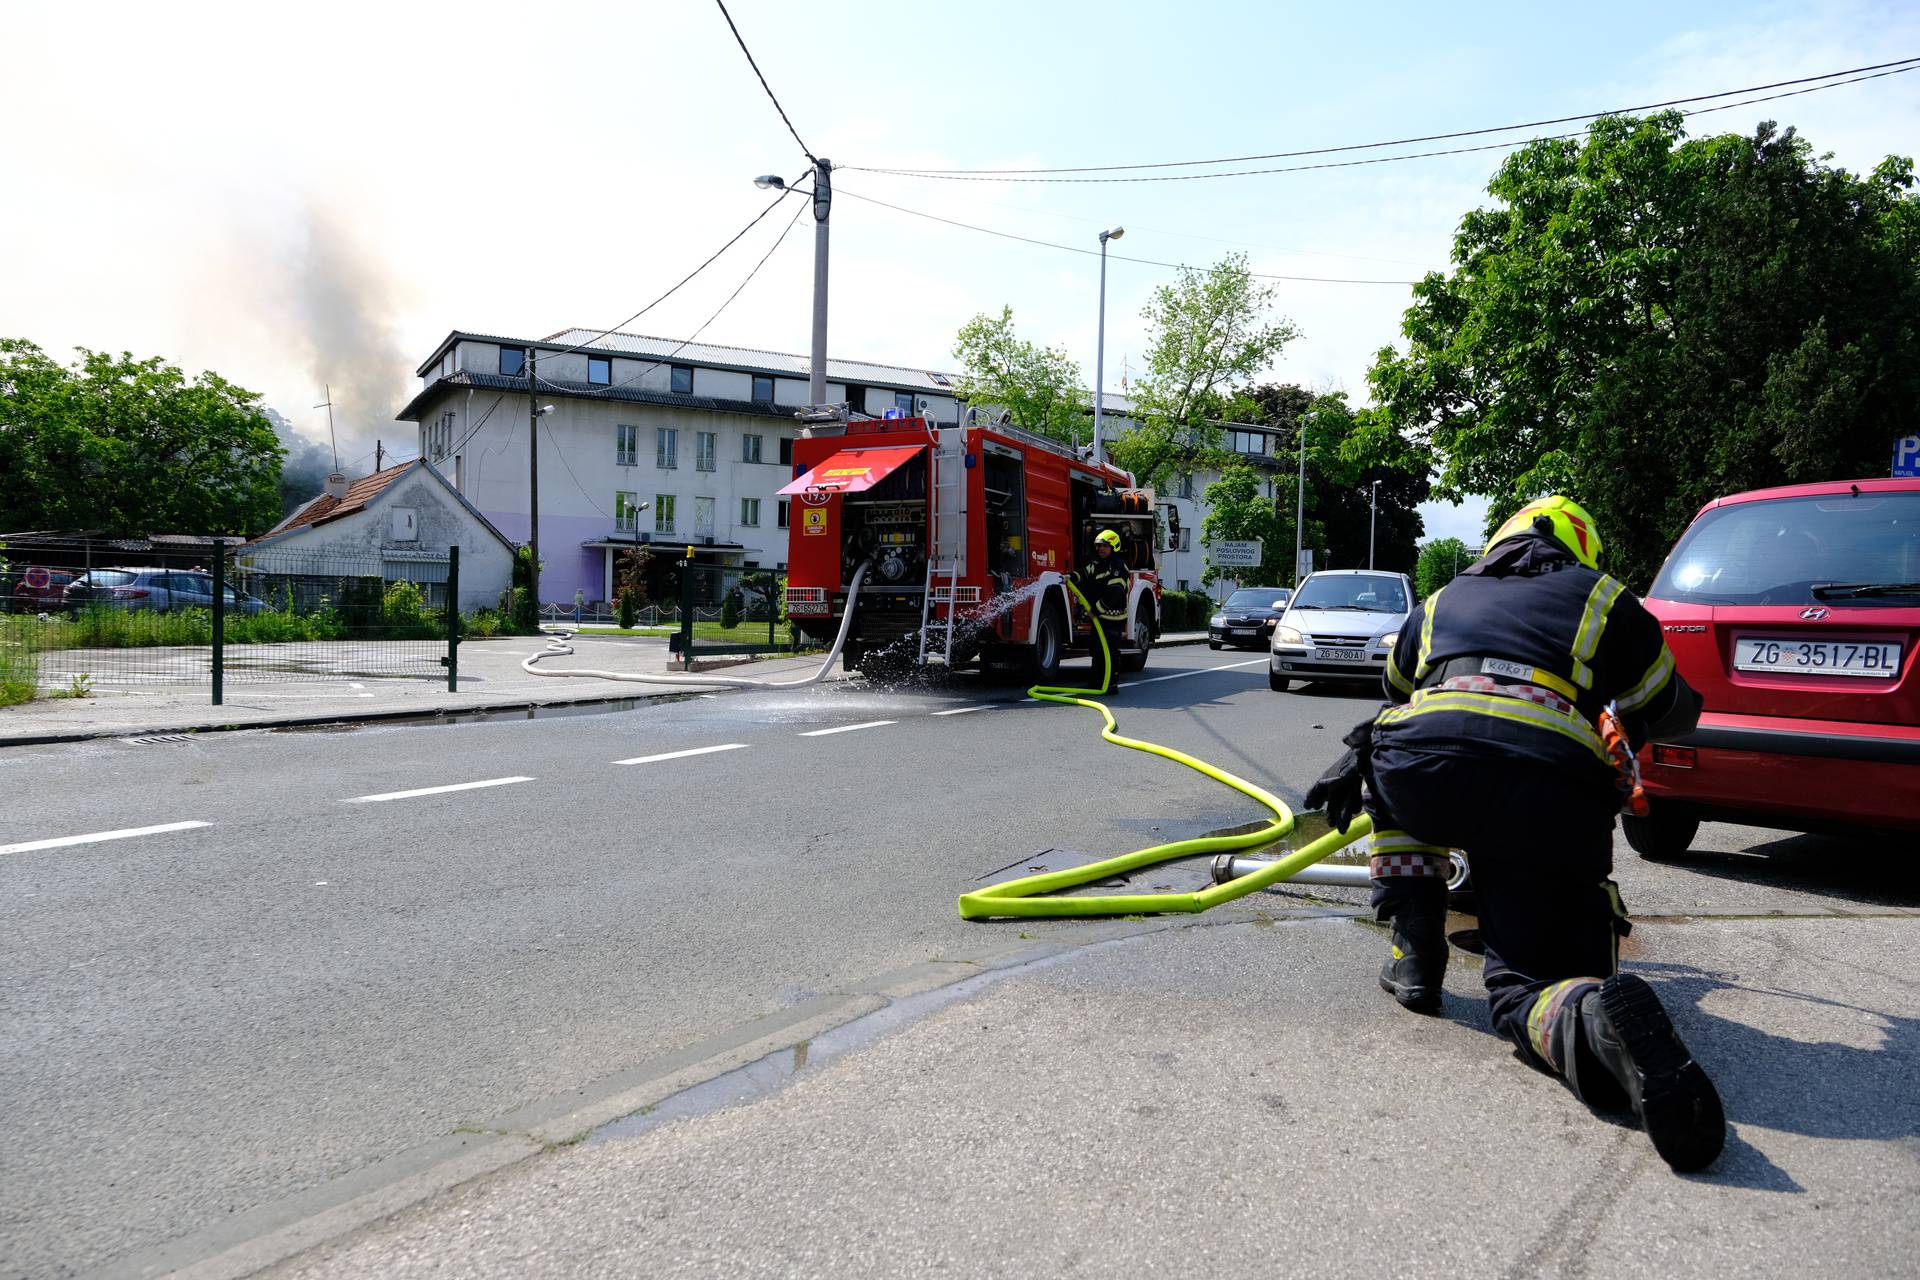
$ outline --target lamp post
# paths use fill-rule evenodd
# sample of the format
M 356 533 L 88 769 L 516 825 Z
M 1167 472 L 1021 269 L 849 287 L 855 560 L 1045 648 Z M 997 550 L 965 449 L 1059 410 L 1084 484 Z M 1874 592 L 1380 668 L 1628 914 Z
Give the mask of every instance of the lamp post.
M 1368 569 L 1372 570 L 1375 566 L 1375 532 L 1377 513 L 1377 493 L 1380 481 L 1376 479 L 1371 483 L 1370 492 L 1369 553 Z
M 1102 426 L 1103 405 L 1104 309 L 1107 250 L 1108 241 L 1123 237 L 1123 226 L 1099 232 L 1101 259 L 1099 295 L 1099 312 L 1096 351 L 1096 378 L 1092 435 L 1092 462 L 1097 465 L 1104 461 Z
M 1304 503 L 1304 487 L 1307 415 L 1303 414 L 1296 425 L 1299 438 L 1299 460 L 1296 529 L 1295 586 L 1298 587 L 1302 573 L 1303 559 Z
M 811 406 L 818 407 L 826 402 L 826 353 L 828 318 L 829 219 L 832 199 L 831 179 L 832 165 L 826 158 L 816 158 L 813 170 L 813 210 L 816 223 L 809 397 Z M 785 180 L 777 174 L 765 174 L 754 179 L 755 185 L 763 189 L 788 190 Z

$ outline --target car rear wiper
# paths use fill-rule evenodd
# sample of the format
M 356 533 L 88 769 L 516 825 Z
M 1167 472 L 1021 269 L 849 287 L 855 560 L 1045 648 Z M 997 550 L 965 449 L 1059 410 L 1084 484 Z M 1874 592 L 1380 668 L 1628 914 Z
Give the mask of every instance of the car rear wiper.
M 1811 589 L 1811 594 L 1818 599 L 1834 599 L 1873 596 L 1904 595 L 1920 595 L 1920 582 L 1904 583 L 1835 583 L 1815 585 Z

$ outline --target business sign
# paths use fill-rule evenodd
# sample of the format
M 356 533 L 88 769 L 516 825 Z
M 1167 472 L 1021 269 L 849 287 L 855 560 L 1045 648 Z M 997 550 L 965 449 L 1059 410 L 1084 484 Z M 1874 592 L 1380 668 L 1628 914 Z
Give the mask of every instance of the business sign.
M 1900 439 L 1895 442 L 1891 475 L 1895 477 L 1920 477 L 1920 435 L 1914 435 Z
M 1209 562 L 1216 567 L 1258 567 L 1262 562 L 1263 542 L 1257 539 L 1244 541 L 1224 541 L 1211 544 L 1209 548 Z

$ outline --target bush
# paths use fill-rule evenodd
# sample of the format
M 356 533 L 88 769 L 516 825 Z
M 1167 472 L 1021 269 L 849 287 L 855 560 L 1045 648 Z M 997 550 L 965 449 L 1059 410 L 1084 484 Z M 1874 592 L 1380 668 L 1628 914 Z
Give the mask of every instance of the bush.
M 1213 609 L 1213 601 L 1203 592 L 1167 590 L 1162 592 L 1162 629 L 1169 632 L 1204 629 Z
M 729 592 L 724 599 L 721 612 L 720 623 L 723 630 L 730 630 L 737 628 L 740 622 L 740 611 L 737 592 Z
M 619 591 L 618 624 L 621 629 L 633 629 L 637 619 L 637 604 L 634 591 L 628 587 L 624 587 Z
M 0 707 L 30 701 L 37 693 L 38 660 L 22 625 L 19 636 L 11 634 L 10 619 L 0 618 Z

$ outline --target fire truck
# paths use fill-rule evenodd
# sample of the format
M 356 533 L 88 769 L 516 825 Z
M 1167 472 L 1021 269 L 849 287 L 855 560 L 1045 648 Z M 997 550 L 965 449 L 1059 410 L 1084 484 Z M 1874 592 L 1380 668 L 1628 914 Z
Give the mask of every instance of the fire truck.
M 845 668 L 879 675 L 932 664 L 1013 668 L 1044 682 L 1055 677 L 1063 660 L 1098 653 L 1095 624 L 1064 584 L 1066 576 L 1092 558 L 1095 535 L 1110 528 L 1119 534 L 1130 578 L 1124 623 L 1108 634 L 1118 669 L 1140 671 L 1161 628 L 1153 494 L 1116 467 L 1086 462 L 1067 446 L 1004 424 L 939 425 L 918 417 L 845 421 L 810 428 L 793 444 L 794 479 L 778 492 L 791 500 L 786 604 L 791 624 L 815 641 L 831 642 L 846 608 L 855 610 L 842 656 Z M 849 601 L 849 585 L 865 565 L 857 600 Z

